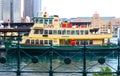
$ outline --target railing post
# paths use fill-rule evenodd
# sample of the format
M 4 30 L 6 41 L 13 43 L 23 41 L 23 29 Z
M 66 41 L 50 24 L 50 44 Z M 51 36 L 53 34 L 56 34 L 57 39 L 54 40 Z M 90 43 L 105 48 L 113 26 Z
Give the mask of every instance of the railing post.
M 53 71 L 52 64 L 53 54 L 53 50 L 52 46 L 53 47 L 51 42 L 50 47 L 50 65 L 49 76 L 53 76 Z
M 19 40 L 20 36 L 20 32 L 18 32 L 18 37 L 17 50 L 17 76 L 21 76 L 20 69 L 20 47 L 18 46 L 20 46 L 19 42 L 20 44 L 20 38 Z
M 83 54 L 83 76 L 87 76 L 86 71 L 86 41 L 84 39 L 84 43 Z

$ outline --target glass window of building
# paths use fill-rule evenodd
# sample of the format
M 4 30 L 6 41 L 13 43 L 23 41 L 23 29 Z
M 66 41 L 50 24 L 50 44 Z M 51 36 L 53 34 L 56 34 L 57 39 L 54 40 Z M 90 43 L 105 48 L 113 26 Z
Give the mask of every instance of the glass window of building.
M 52 30 L 49 30 L 49 34 L 52 34 Z
M 35 29 L 34 34 L 39 34 L 39 30 L 37 29 Z
M 76 34 L 79 35 L 79 30 L 76 30 Z
M 40 29 L 40 34 L 43 34 L 43 29 Z

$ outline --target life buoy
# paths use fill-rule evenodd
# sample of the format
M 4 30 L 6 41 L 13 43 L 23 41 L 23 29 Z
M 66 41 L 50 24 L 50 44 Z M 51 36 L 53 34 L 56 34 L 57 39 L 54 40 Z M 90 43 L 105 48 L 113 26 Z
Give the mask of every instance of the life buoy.
M 47 26 L 50 28 L 54 28 L 54 25 L 51 24 Z

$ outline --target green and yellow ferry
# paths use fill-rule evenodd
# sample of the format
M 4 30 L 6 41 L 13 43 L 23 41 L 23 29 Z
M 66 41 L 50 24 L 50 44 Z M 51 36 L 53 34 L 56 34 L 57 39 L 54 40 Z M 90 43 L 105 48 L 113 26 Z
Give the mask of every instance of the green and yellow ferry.
M 91 26 L 90 22 L 80 22 L 80 25 L 76 24 L 72 24 L 71 22 L 61 22 L 58 16 L 56 15 L 49 17 L 48 16 L 46 11 L 43 16 L 44 17 L 35 17 L 33 18 L 34 22 L 34 24 L 32 28 L 31 26 L 31 31 L 30 31 L 28 36 L 22 36 L 22 39 L 19 44 L 21 48 L 41 48 L 50 47 L 52 43 L 52 46 L 59 49 L 59 48 L 62 49 L 69 49 L 69 50 L 82 47 L 85 45 L 88 47 L 100 48 L 105 47 L 107 48 L 108 46 L 106 42 L 105 44 L 105 39 L 109 39 L 112 38 L 112 34 L 109 33 L 105 34 L 101 34 L 99 28 L 97 28 L 91 27 Z M 17 45 L 17 42 L 6 42 L 6 44 L 5 44 L 7 48 L 11 48 L 16 46 L 14 45 Z M 108 45 L 111 47 L 113 47 L 113 45 Z M 84 42 L 85 40 L 85 44 Z

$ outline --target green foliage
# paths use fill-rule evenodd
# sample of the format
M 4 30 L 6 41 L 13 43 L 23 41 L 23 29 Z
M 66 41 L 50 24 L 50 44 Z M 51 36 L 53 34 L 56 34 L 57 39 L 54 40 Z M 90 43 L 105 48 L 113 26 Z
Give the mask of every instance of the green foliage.
M 93 76 L 114 76 L 111 69 L 107 66 L 105 68 L 101 67 L 100 69 L 100 73 L 94 73 Z M 107 72 L 111 72 L 112 73 L 107 73 Z

